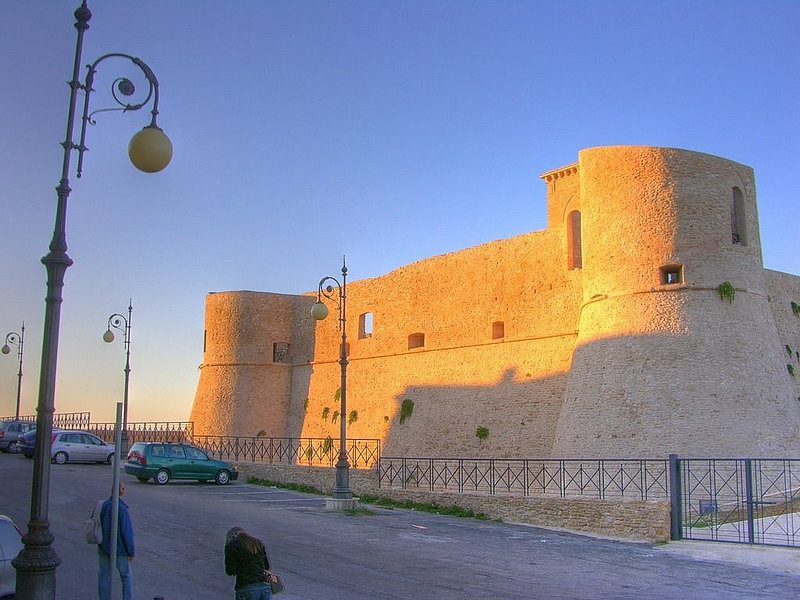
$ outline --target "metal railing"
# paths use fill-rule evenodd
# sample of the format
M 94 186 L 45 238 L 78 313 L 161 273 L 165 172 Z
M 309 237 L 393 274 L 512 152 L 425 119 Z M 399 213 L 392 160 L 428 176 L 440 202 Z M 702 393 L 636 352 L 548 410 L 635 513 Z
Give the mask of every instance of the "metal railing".
M 338 459 L 339 448 L 337 441 L 330 438 L 291 438 L 197 435 L 193 437 L 193 443 L 214 457 L 229 460 L 276 464 L 291 464 L 313 466 L 334 466 Z M 380 458 L 380 439 L 348 439 L 347 444 L 348 460 L 352 468 L 365 469 L 374 468 Z
M 91 416 L 91 412 L 74 412 L 72 413 L 55 413 L 53 416 L 53 427 L 64 429 L 85 429 L 90 425 Z M 18 419 L 14 417 L 0 417 L 1 421 L 10 420 L 16 420 L 36 422 L 36 415 L 20 415 Z
M 424 489 L 430 491 L 451 491 L 461 493 L 482 493 L 492 495 L 549 496 L 606 499 L 626 498 L 643 500 L 665 499 L 669 496 L 668 461 L 655 459 L 561 459 L 494 459 L 381 457 L 378 468 L 380 486 L 407 489 Z
M 680 459 L 677 469 L 680 501 L 673 504 L 673 510 L 679 511 L 673 521 L 678 523 L 678 531 L 673 524 L 673 538 L 678 538 L 794 546 L 800 546 L 800 460 L 784 459 Z
M 143 441 L 168 442 L 190 442 L 193 434 L 193 422 L 128 422 L 127 431 L 128 444 Z M 110 443 L 114 443 L 115 422 L 107 423 L 91 423 L 84 429 Z

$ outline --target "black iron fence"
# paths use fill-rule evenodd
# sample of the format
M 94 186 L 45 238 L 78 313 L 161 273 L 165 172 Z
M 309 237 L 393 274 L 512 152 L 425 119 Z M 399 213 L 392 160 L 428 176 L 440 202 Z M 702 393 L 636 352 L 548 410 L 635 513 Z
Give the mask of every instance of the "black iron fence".
M 582 460 L 578 459 L 494 459 L 381 457 L 378 468 L 379 486 L 407 489 L 422 489 L 430 491 L 451 491 L 461 493 L 477 493 L 531 496 L 586 497 L 600 499 L 623 498 L 646 500 L 668 498 L 668 460 L 646 459 L 629 460 L 611 459 Z
M 290 464 L 313 466 L 334 466 L 338 459 L 339 449 L 338 441 L 331 438 L 291 438 L 195 435 L 192 442 L 214 457 L 236 461 L 245 461 L 257 463 Z M 380 459 L 380 439 L 347 439 L 347 455 L 351 468 L 367 469 L 374 468 Z
M 800 460 L 782 459 L 680 459 L 671 456 L 671 468 L 676 489 L 673 497 L 678 500 L 672 503 L 672 539 L 691 539 L 796 546 L 800 546 Z

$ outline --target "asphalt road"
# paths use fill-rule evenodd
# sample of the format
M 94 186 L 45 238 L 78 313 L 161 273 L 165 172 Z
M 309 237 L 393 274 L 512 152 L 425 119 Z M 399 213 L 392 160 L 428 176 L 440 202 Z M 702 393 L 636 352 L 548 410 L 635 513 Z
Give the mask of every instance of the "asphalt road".
M 238 482 L 225 486 L 179 481 L 161 487 L 125 476 L 138 553 L 134 562 L 134 598 L 141 600 L 162 596 L 167 600 L 232 599 L 233 579 L 224 575 L 223 552 L 225 533 L 231 526 L 241 526 L 266 542 L 275 567 L 288 587 L 283 599 L 327 600 L 512 599 L 571 600 L 673 599 L 686 600 L 782 599 L 800 598 L 800 576 L 746 565 L 698 560 L 664 551 L 647 544 L 617 542 L 523 526 L 369 507 L 375 515 L 353 515 L 325 511 L 323 498 Z M 108 465 L 51 465 L 50 522 L 61 564 L 57 571 L 58 600 L 96 599 L 97 550 L 82 540 L 83 523 L 97 499 L 110 494 L 112 471 Z M 0 454 L 0 512 L 11 516 L 26 530 L 29 510 L 32 461 L 19 455 Z

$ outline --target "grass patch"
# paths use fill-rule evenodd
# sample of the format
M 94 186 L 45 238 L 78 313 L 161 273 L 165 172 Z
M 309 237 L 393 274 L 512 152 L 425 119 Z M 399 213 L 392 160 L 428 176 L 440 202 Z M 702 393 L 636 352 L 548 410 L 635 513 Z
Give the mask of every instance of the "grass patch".
M 249 477 L 247 483 L 264 486 L 273 487 L 317 495 L 329 495 L 321 490 L 313 486 L 302 484 L 278 482 L 254 477 Z
M 383 496 L 359 495 L 360 502 L 378 506 L 390 509 L 397 508 L 413 510 L 435 514 L 465 518 L 472 518 L 480 520 L 490 520 L 488 516 L 484 513 L 476 513 L 470 509 L 466 509 L 456 505 L 452 506 L 444 506 L 437 503 L 422 503 L 409 500 L 396 500 Z
M 398 508 L 412 510 L 434 514 L 464 518 L 472 518 L 480 520 L 492 520 L 484 513 L 476 513 L 470 509 L 466 509 L 456 505 L 452 506 L 446 506 L 435 503 L 422 503 L 409 500 L 397 500 L 384 496 L 375 496 L 364 494 L 358 496 L 361 503 L 369 504 L 388 509 Z M 324 496 L 329 494 L 313 486 L 302 484 L 286 483 L 253 477 L 249 477 L 247 483 L 278 488 Z M 343 511 L 349 514 L 358 515 L 376 515 L 372 510 L 362 508 L 349 511 Z M 494 519 L 495 522 L 502 522 L 502 519 Z

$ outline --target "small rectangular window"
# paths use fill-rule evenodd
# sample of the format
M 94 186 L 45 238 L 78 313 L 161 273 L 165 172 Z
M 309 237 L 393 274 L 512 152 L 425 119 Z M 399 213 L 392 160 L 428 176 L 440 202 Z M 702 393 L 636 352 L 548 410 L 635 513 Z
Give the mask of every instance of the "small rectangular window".
M 671 285 L 683 283 L 684 278 L 683 265 L 667 265 L 660 268 L 660 283 L 663 285 Z
M 504 321 L 495 321 L 492 325 L 492 339 L 500 339 L 504 338 Z
M 408 336 L 408 350 L 412 349 L 424 347 L 425 343 L 425 337 L 424 333 L 415 333 Z
M 273 362 L 278 363 L 285 363 L 289 362 L 289 343 L 281 342 L 275 342 L 273 345 Z
M 359 323 L 358 338 L 363 339 L 372 337 L 373 331 L 373 313 L 368 312 L 366 313 L 362 313 L 359 317 Z

